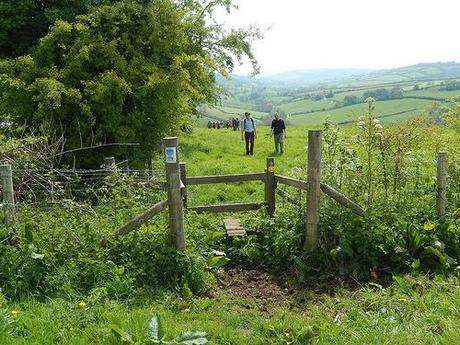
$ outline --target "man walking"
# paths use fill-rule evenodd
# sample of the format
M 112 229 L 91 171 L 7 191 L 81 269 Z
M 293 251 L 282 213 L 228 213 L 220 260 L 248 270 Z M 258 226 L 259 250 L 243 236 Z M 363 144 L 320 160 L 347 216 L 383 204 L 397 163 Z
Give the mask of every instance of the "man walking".
M 254 153 L 254 143 L 256 136 L 256 127 L 254 119 L 249 115 L 252 115 L 248 112 L 246 112 L 245 115 L 245 119 L 243 120 L 242 129 L 242 140 L 245 140 L 246 148 L 246 155 L 251 155 L 251 157 Z M 243 131 L 244 133 L 244 139 L 243 136 Z
M 284 152 L 284 139 L 286 136 L 286 127 L 284 121 L 280 117 L 278 113 L 275 113 L 274 117 L 275 117 L 271 125 L 271 135 L 274 135 L 275 150 L 277 154 L 283 154 Z

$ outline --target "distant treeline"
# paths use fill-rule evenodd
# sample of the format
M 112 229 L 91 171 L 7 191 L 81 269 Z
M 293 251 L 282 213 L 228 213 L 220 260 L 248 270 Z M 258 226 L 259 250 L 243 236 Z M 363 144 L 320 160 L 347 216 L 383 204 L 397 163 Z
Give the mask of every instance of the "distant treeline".
M 453 80 L 449 81 L 441 82 L 441 87 L 438 89 L 445 91 L 451 91 L 460 90 L 460 81 L 456 80 Z

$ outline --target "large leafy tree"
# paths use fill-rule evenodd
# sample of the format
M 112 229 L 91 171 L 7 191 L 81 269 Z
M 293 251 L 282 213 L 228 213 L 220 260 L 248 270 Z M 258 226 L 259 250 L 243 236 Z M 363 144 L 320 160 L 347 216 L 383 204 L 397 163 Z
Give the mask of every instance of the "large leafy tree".
M 0 0 L 0 56 L 7 57 L 12 57 L 22 55 L 28 52 L 47 31 L 50 26 L 58 19 L 70 21 L 74 20 L 77 15 L 86 13 L 91 6 L 104 2 L 104 0 Z
M 260 35 L 255 29 L 226 31 L 211 19 L 215 6 L 223 5 L 230 9 L 231 3 L 227 0 L 220 0 L 204 3 L 199 0 L 176 1 L 168 0 L 149 1 L 120 1 L 113 4 L 94 7 L 88 14 L 79 16 L 73 24 L 59 19 L 30 55 L 2 62 L 0 68 L 0 111 L 13 124 L 41 134 L 65 137 L 66 149 L 91 146 L 101 143 L 137 142 L 141 144 L 140 149 L 130 153 L 131 159 L 135 153 L 137 161 L 148 161 L 164 135 L 172 132 L 187 123 L 199 103 L 215 102 L 220 92 L 215 81 L 215 73 L 225 74 L 233 69 L 236 60 L 248 57 L 256 69 L 257 65 L 251 50 L 250 41 Z M 82 166 L 96 165 L 102 154 L 127 155 L 126 148 L 115 148 L 110 152 L 86 153 L 82 151 L 78 157 Z

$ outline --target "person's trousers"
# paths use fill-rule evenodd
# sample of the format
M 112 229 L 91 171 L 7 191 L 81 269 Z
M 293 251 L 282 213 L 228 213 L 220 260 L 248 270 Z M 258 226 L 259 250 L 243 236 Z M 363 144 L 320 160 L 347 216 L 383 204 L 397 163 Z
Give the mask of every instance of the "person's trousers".
M 254 147 L 255 132 L 245 132 L 246 153 L 248 155 L 253 155 Z
M 279 133 L 281 134 L 275 134 L 274 137 L 275 149 L 276 153 L 281 154 L 285 153 L 284 152 L 284 133 Z

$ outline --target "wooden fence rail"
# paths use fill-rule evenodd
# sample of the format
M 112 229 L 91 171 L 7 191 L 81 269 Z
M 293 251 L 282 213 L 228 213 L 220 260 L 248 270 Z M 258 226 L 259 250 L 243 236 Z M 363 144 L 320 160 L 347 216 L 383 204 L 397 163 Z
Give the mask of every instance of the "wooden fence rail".
M 213 205 L 201 206 L 191 207 L 188 209 L 197 213 L 228 213 L 226 212 L 232 213 L 258 210 L 266 206 L 266 202 L 260 203 L 245 203 L 225 204 Z
M 231 183 L 252 181 L 265 181 L 265 173 L 250 173 L 248 174 L 238 174 L 226 175 L 208 176 L 186 177 L 186 185 L 200 185 L 208 184 Z
M 307 191 L 308 187 L 308 185 L 306 181 L 304 181 L 280 175 L 275 175 L 275 180 L 279 183 L 287 185 L 304 191 Z
M 359 216 L 364 216 L 365 212 L 361 206 L 349 199 L 344 195 L 325 183 L 321 183 L 320 186 L 322 192 L 327 195 L 333 199 L 338 203 L 343 206 L 349 209 Z
M 115 232 L 115 237 L 119 237 L 124 236 L 135 230 L 158 214 L 165 210 L 168 206 L 168 201 L 163 201 L 158 203 L 152 207 L 142 214 L 132 219 L 119 228 Z

